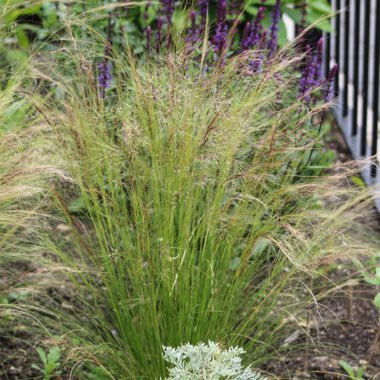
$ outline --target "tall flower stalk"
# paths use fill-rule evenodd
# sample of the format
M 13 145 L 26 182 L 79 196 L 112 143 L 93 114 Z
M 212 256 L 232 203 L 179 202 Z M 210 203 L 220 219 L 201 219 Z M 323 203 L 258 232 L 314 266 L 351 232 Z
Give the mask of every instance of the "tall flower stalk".
M 190 14 L 190 22 L 191 24 L 187 32 L 186 43 L 188 50 L 192 50 L 194 48 L 194 44 L 198 41 L 199 37 L 199 29 L 196 20 L 197 16 L 197 12 L 193 9 Z
M 149 25 L 146 29 L 146 44 L 147 50 L 150 50 L 151 48 L 151 40 L 152 30 L 150 26 Z
M 305 58 L 304 69 L 303 68 L 300 84 L 299 98 L 304 98 L 305 102 L 310 100 L 310 95 L 308 95 L 308 93 L 314 82 L 313 63 L 313 57 L 311 48 L 310 44 L 306 46 Z
M 228 30 L 226 19 L 226 15 L 227 7 L 226 0 L 218 0 L 217 7 L 217 24 L 216 31 L 214 39 L 215 50 L 219 58 L 225 49 L 227 40 Z
M 112 78 L 111 69 L 112 71 L 112 66 L 111 62 L 107 61 L 102 61 L 98 66 L 99 76 L 98 74 L 99 92 L 101 97 L 104 98 L 106 90 L 110 88 Z
M 112 79 L 112 64 L 109 60 L 108 57 L 111 51 L 111 46 L 108 42 L 104 52 L 104 58 L 102 62 L 98 65 L 98 77 L 99 93 L 102 99 L 105 97 L 106 90 L 110 88 Z
M 244 28 L 241 43 L 241 50 L 244 51 L 248 50 L 250 48 L 251 44 L 251 26 L 250 22 L 247 22 Z
M 146 21 L 149 17 L 149 9 L 151 6 L 152 1 L 150 0 L 148 1 L 147 1 L 144 9 L 144 13 L 143 16 Z
M 338 68 L 339 68 L 337 64 L 335 64 L 331 69 L 326 79 L 326 83 L 324 97 L 325 102 L 327 102 L 331 101 L 332 96 L 333 92 L 333 87 L 334 79 L 336 76 L 338 72 Z
M 166 18 L 166 20 L 168 24 L 171 24 L 172 17 L 174 13 L 175 7 L 175 1 L 173 0 L 161 0 L 161 1 L 163 8 L 163 13 Z
M 254 52 L 254 57 L 251 62 L 250 65 L 253 71 L 254 72 L 260 72 L 265 58 L 264 52 L 267 44 L 268 31 L 264 30 L 258 43 L 256 52 Z
M 253 47 L 257 45 L 260 39 L 260 37 L 262 29 L 262 22 L 264 18 L 265 14 L 265 7 L 261 6 L 258 11 L 255 22 L 253 23 L 251 33 L 251 44 Z
M 162 31 L 164 23 L 164 17 L 162 16 L 161 15 L 158 19 L 157 24 L 156 41 L 156 50 L 159 51 L 161 47 L 162 41 Z
M 270 29 L 270 37 L 267 45 L 268 51 L 268 57 L 271 58 L 273 57 L 277 49 L 278 41 L 279 23 L 281 16 L 281 12 L 280 8 L 281 4 L 281 0 L 276 0 L 276 2 L 272 15 L 272 21 Z
M 242 5 L 243 2 L 240 0 L 230 0 L 228 9 L 228 13 L 231 18 L 236 20 L 236 19 L 239 15 L 241 11 Z
M 311 96 L 310 92 L 315 88 L 321 84 L 321 71 L 323 48 L 323 37 L 317 42 L 317 50 L 315 54 L 312 53 L 311 45 L 306 45 L 305 62 L 304 67 L 301 78 L 300 85 L 300 97 L 304 99 L 307 103 L 311 100 Z
M 200 27 L 200 31 L 201 33 L 205 31 L 207 19 L 209 4 L 209 0 L 198 0 L 198 4 L 199 10 L 201 16 Z

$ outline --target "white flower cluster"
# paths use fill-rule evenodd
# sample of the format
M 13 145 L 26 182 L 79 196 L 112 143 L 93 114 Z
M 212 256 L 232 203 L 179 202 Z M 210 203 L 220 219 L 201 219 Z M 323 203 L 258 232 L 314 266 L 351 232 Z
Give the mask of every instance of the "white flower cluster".
M 174 365 L 169 371 L 169 377 L 165 380 L 219 380 L 223 379 L 236 380 L 266 380 L 258 373 L 254 372 L 249 368 L 243 369 L 239 355 L 243 354 L 244 350 L 238 347 L 232 347 L 226 350 L 222 350 L 217 343 L 209 341 L 208 344 L 200 343 L 194 346 L 188 343 L 177 348 L 167 347 L 163 346 L 164 354 L 164 359 Z

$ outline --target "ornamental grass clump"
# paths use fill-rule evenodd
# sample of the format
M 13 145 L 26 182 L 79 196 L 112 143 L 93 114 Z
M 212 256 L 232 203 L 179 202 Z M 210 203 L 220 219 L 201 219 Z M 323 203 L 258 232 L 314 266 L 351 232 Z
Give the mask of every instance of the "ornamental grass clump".
M 127 45 L 120 49 L 90 29 L 85 20 L 70 19 L 67 42 L 61 39 L 58 50 L 31 60 L 33 90 L 24 89 L 23 95 L 33 106 L 33 115 L 28 122 L 28 131 L 39 129 L 42 137 L 35 143 L 41 156 L 48 162 L 56 161 L 66 173 L 43 185 L 49 187 L 52 204 L 39 218 L 51 227 L 38 231 L 43 251 L 30 256 L 40 268 L 31 277 L 37 294 L 30 312 L 46 330 L 33 329 L 40 340 L 48 330 L 47 343 L 62 351 L 63 372 L 80 379 L 166 378 L 172 369 L 162 354 L 162 346 L 179 347 L 186 343 L 201 349 L 201 342 L 217 342 L 222 347 L 242 347 L 244 365 L 263 370 L 295 347 L 286 340 L 296 330 L 306 338 L 305 313 L 337 284 L 329 280 L 328 271 L 337 261 L 370 253 L 372 248 L 365 236 L 365 227 L 356 223 L 369 201 L 368 192 L 338 185 L 355 170 L 347 166 L 332 175 L 313 177 L 323 148 L 319 142 L 323 116 L 330 105 L 320 98 L 331 92 L 332 71 L 327 80 L 312 75 L 313 83 L 300 79 L 305 57 L 295 55 L 289 46 L 278 51 L 276 35 L 280 2 L 273 16 L 271 32 L 262 29 L 263 9 L 246 31 L 244 48 L 232 51 L 226 1 L 218 2 L 218 18 L 214 35 L 208 35 L 207 15 L 208 3 L 199 1 L 199 14 L 192 13 L 184 36 L 168 35 L 175 22 L 161 14 L 155 30 L 146 28 L 147 50 L 136 59 Z M 319 56 L 311 52 L 305 56 L 308 64 L 319 62 Z M 174 1 L 161 3 L 172 10 Z
M 68 78 L 53 66 L 38 79 L 55 87 L 58 98 L 38 99 L 41 118 L 52 130 L 45 138 L 53 142 L 70 182 L 57 181 L 52 192 L 54 200 L 69 231 L 63 241 L 53 234 L 44 238 L 57 288 L 71 289 L 72 298 L 45 310 L 41 319 L 51 334 L 63 338 L 53 343 L 60 346 L 74 377 L 86 379 L 100 374 L 106 379 L 140 378 L 155 379 L 168 377 L 167 363 L 162 356 L 162 346 L 178 347 L 187 342 L 193 345 L 211 340 L 225 347 L 242 346 L 245 365 L 263 369 L 293 347 L 283 342 L 295 329 L 307 334 L 303 326 L 306 311 L 336 284 L 328 280 L 328 267 L 337 261 L 371 252 L 371 248 L 361 236 L 364 226 L 356 228 L 355 222 L 369 200 L 365 190 L 355 198 L 356 190 L 336 186 L 351 171 L 342 169 L 341 174 L 314 178 L 304 171 L 312 148 L 318 154 L 318 115 L 330 105 L 317 101 L 313 107 L 299 98 L 299 77 L 293 74 L 302 57 L 294 57 L 291 50 L 283 50 L 257 72 L 252 72 L 249 58 L 244 54 L 226 58 L 222 67 L 216 63 L 205 71 L 196 52 L 172 51 L 159 57 L 147 55 L 137 62 L 129 53 L 114 51 L 109 58 L 113 67 L 113 86 L 103 99 L 92 85 L 94 72 L 90 70 L 93 53 L 78 43 L 67 60 L 81 60 L 77 72 Z

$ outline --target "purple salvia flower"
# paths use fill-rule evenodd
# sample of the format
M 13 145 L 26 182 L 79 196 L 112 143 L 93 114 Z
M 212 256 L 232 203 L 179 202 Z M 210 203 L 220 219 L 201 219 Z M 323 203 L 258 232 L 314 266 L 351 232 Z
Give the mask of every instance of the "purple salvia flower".
M 239 16 L 241 12 L 242 1 L 240 0 L 231 0 L 228 9 L 228 13 L 231 17 L 236 19 L 236 16 Z
M 151 40 L 152 30 L 150 26 L 147 26 L 146 31 L 146 46 L 147 50 L 150 50 L 151 46 Z
M 266 8 L 261 6 L 258 11 L 255 22 L 253 23 L 251 33 L 251 46 L 253 47 L 257 45 L 260 39 L 260 36 L 262 28 L 262 22 L 264 18 L 265 14 L 264 16 L 265 10 Z
M 301 78 L 300 82 L 299 97 L 304 99 L 305 101 L 309 101 L 311 96 L 307 94 L 312 86 L 314 85 L 314 80 L 315 70 L 313 67 L 313 58 L 312 51 L 310 45 L 306 46 L 305 60 L 304 69 L 303 69 Z
M 315 59 L 315 80 L 317 85 L 318 85 L 321 77 L 321 69 L 323 58 L 323 49 L 324 41 L 323 37 L 321 37 L 318 42 L 317 45 L 317 51 Z
M 331 69 L 326 79 L 326 83 L 325 92 L 324 98 L 325 102 L 329 102 L 331 100 L 331 96 L 333 92 L 333 83 L 336 76 L 338 72 L 338 68 L 339 68 L 337 64 L 335 64 Z
M 163 13 L 166 17 L 167 23 L 170 24 L 174 12 L 175 6 L 175 1 L 173 0 L 161 0 L 161 2 L 163 6 Z
M 248 50 L 250 48 L 251 42 L 251 27 L 250 22 L 247 22 L 244 28 L 242 37 L 241 42 L 241 50 L 244 51 Z
M 322 62 L 323 46 L 323 37 L 318 42 L 317 47 L 317 51 L 313 56 L 310 45 L 307 45 L 306 50 L 306 59 L 305 66 L 301 80 L 300 87 L 300 95 L 305 101 L 309 102 L 311 99 L 310 93 L 315 87 L 320 85 L 321 66 Z
M 157 24 L 156 41 L 156 50 L 159 51 L 161 46 L 162 31 L 164 22 L 164 17 L 162 16 L 161 15 L 158 19 Z
M 149 13 L 148 12 L 151 5 L 151 1 L 149 1 L 151 0 L 147 1 L 146 6 L 145 4 L 144 12 L 143 16 L 146 21 L 149 17 Z
M 112 71 L 112 66 L 111 62 L 105 60 L 99 64 L 98 67 L 98 79 L 100 96 L 103 98 L 105 97 L 105 91 L 109 88 L 110 88 L 112 78 L 111 69 Z
M 258 43 L 257 52 L 254 53 L 254 58 L 251 62 L 250 65 L 253 71 L 258 73 L 261 69 L 264 59 L 264 51 L 266 44 L 267 46 L 268 31 L 264 30 Z
M 228 29 L 226 21 L 226 0 L 218 0 L 217 7 L 217 23 L 216 32 L 214 38 L 214 43 L 216 52 L 220 57 L 223 52 L 226 46 L 227 37 L 228 33 Z
M 270 38 L 267 45 L 268 49 L 268 56 L 269 58 L 273 57 L 274 54 L 277 48 L 278 39 L 279 23 L 281 16 L 281 9 L 280 11 L 281 0 L 276 0 L 276 2 L 272 15 L 272 21 L 270 31 Z
M 191 25 L 189 29 L 188 30 L 186 39 L 187 45 L 190 50 L 193 48 L 193 44 L 197 42 L 199 37 L 199 29 L 198 29 L 196 21 L 197 13 L 194 9 L 190 14 Z
M 205 31 L 207 19 L 208 10 L 209 4 L 209 0 L 198 0 L 198 4 L 201 17 L 200 27 L 200 31 L 203 33 Z

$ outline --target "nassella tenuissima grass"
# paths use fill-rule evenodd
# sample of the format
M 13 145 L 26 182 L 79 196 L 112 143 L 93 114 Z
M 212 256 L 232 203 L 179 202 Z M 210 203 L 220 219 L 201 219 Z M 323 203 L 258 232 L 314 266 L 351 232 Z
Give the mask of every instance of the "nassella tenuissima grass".
M 104 98 L 99 96 L 85 48 L 81 49 L 79 40 L 70 59 L 78 63 L 76 77 L 62 75 L 46 66 L 41 82 L 48 80 L 57 88 L 56 95 L 44 102 L 35 98 L 43 121 L 48 122 L 56 148 L 55 155 L 62 160 L 72 184 L 55 184 L 55 199 L 71 232 L 63 241 L 52 235 L 47 246 L 54 259 L 52 267 L 56 278 L 74 292 L 73 307 L 54 311 L 61 323 L 41 317 L 56 335 L 62 334 L 68 362 L 73 361 L 73 373 L 80 378 L 89 378 L 95 374 L 112 379 L 154 379 L 167 377 L 167 364 L 162 355 L 162 345 L 176 347 L 184 343 L 219 342 L 225 347 L 240 346 L 245 350 L 244 360 L 256 368 L 265 366 L 292 346 L 281 344 L 293 329 L 302 329 L 305 311 L 334 285 L 327 279 L 326 266 L 340 259 L 371 252 L 363 239 L 358 245 L 363 227 L 353 229 L 354 235 L 345 234 L 353 226 L 368 198 L 363 192 L 354 198 L 355 189 L 335 186 L 346 173 L 316 178 L 303 178 L 301 169 L 315 140 L 314 116 L 324 105 L 312 110 L 298 98 L 298 78 L 294 76 L 295 59 L 283 51 L 262 71 L 252 74 L 243 56 L 226 59 L 223 67 L 199 71 L 197 60 L 181 53 L 168 53 L 156 59 L 143 58 L 138 62 L 125 52 L 112 56 L 113 82 Z M 346 201 L 338 201 L 343 193 Z

